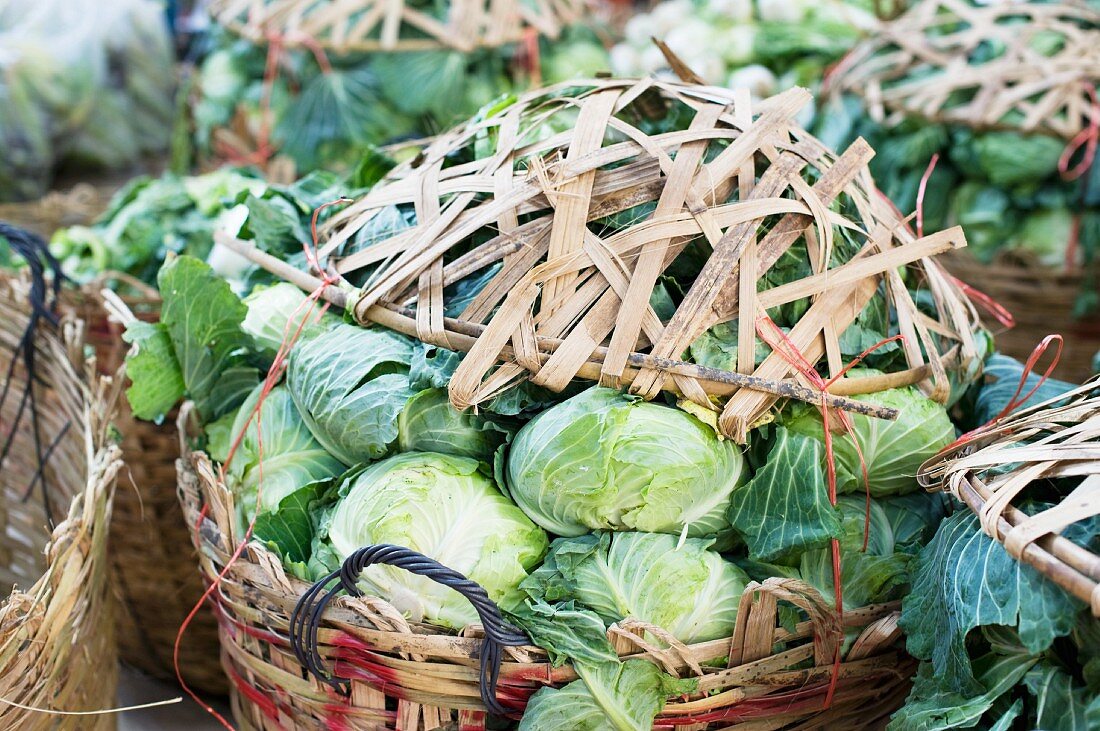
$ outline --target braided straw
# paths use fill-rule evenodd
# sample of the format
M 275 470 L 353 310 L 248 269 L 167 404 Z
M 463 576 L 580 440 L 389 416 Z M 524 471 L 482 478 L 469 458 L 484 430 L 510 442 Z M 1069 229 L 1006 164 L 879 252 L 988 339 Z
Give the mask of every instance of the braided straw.
M 1100 376 L 1069 393 L 1021 411 L 976 432 L 962 443 L 955 452 L 929 461 L 922 467 L 920 480 L 931 487 L 947 490 L 967 504 L 980 519 L 983 532 L 1001 543 L 1015 560 L 1024 561 L 1076 597 L 1089 604 L 1094 615 L 1100 618 L 1100 556 L 1060 536 L 1065 527 L 1100 515 Z M 1055 505 L 1031 516 L 1016 507 L 1032 496 L 1030 489 L 1054 478 L 1085 479 Z
M 290 46 L 314 45 L 339 53 L 374 51 L 405 51 L 447 48 L 467 52 L 484 47 L 492 48 L 521 41 L 530 32 L 556 39 L 564 27 L 576 22 L 585 11 L 585 0 L 455 0 L 442 4 L 446 13 L 441 17 L 433 11 L 432 4 L 405 0 L 213 0 L 210 10 L 216 22 L 257 43 L 264 43 L 275 36 Z
M 319 255 L 335 274 L 366 283 L 359 288 L 344 280 L 324 293 L 361 323 L 378 323 L 438 346 L 467 352 L 449 385 L 450 399 L 459 409 L 480 404 L 525 379 L 558 392 L 576 377 L 622 387 L 649 399 L 666 390 L 719 413 L 721 431 L 740 442 L 781 396 L 821 404 L 821 392 L 795 379 L 790 361 L 777 352 L 753 368 L 754 335 L 765 310 L 810 297 L 813 303 L 786 337 L 812 364 L 824 360 L 835 376 L 843 366 L 838 338 L 873 298 L 881 299 L 903 335 L 908 370 L 879 378 L 839 380 L 827 404 L 890 419 L 893 412 L 839 396 L 919 383 L 931 397 L 943 401 L 949 392 L 948 370 L 974 360 L 977 314 L 965 296 L 930 256 L 966 245 L 959 228 L 916 239 L 874 187 L 865 165 L 873 153 L 861 139 L 836 157 L 792 121 L 810 95 L 796 88 L 751 107 L 747 94 L 648 79 L 573 82 L 526 94 L 498 115 L 459 128 L 437 139 L 422 155 L 333 217 Z M 710 245 L 710 257 L 671 319 L 662 322 L 648 302 L 654 286 L 687 244 Z M 681 361 L 681 355 L 700 334 L 715 324 L 737 320 L 743 365 L 734 373 Z M 800 280 L 757 291 L 764 274 L 797 242 L 805 242 L 813 272 Z M 356 239 L 375 217 L 396 207 L 416 214 L 416 224 L 360 248 Z M 242 242 L 222 238 L 223 243 L 310 292 L 322 283 Z M 455 317 L 448 317 L 449 284 L 493 271 L 489 284 Z M 648 134 L 640 127 L 666 114 L 690 114 L 687 130 Z M 644 204 L 656 208 L 604 233 L 598 221 Z M 841 263 L 833 243 L 842 237 L 859 252 Z M 565 127 L 545 140 L 534 137 L 545 125 Z M 929 297 L 919 308 L 910 292 L 920 287 Z
M 955 123 L 978 129 L 1009 129 L 1048 134 L 1070 140 L 1086 126 L 1092 114 L 1092 100 L 1086 85 L 1095 88 L 1100 81 L 1100 12 L 1086 3 L 1000 2 L 976 5 L 964 0 L 925 0 L 891 23 L 845 58 L 830 77 L 830 90 L 860 95 L 873 119 L 892 123 L 905 116 L 916 116 L 942 123 Z M 1032 46 L 1039 38 L 1061 37 L 1063 46 L 1051 56 L 1042 55 Z M 1005 52 L 986 61 L 974 53 L 993 47 L 1003 47 Z
M 34 494 L 27 499 L 26 491 L 39 469 L 31 428 L 25 420 L 3 465 L 0 507 L 0 590 L 7 598 L 0 606 L 0 728 L 33 731 L 115 728 L 115 715 L 95 713 L 114 709 L 117 677 L 114 620 L 108 579 L 107 536 L 115 478 L 121 466 L 118 447 L 111 442 L 109 428 L 119 384 L 99 381 L 89 386 L 89 374 L 80 374 L 72 363 L 82 361 L 80 329 L 73 320 L 63 320 L 58 334 L 41 323 L 32 347 L 36 349 L 35 384 L 41 434 L 52 446 L 43 473 L 50 510 Z M 26 281 L 4 277 L 0 282 L 0 376 L 5 380 L 30 314 Z M 16 421 L 20 398 L 5 398 L 0 419 L 5 435 Z M 18 365 L 11 373 L 11 393 L 20 393 L 29 375 Z M 57 523 L 51 534 L 46 526 Z

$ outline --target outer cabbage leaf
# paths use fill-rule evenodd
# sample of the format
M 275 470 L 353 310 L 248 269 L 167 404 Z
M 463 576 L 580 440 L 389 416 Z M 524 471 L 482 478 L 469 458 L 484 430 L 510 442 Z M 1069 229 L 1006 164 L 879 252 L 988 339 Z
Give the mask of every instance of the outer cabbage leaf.
M 278 509 L 284 499 L 310 483 L 336 477 L 345 471 L 344 465 L 325 450 L 308 429 L 286 388 L 278 385 L 264 398 L 258 417 L 253 415 L 263 388 L 263 383 L 255 388 L 238 412 L 230 432 L 230 444 L 241 435 L 238 447 L 227 466 L 229 480 L 242 521 L 247 523 L 257 511 L 263 513 Z
M 955 430 L 945 409 L 912 386 L 873 394 L 855 396 L 857 400 L 898 409 L 900 413 L 896 420 L 885 420 L 857 414 L 850 415 L 854 433 L 867 467 L 868 486 L 872 495 L 877 497 L 914 492 L 919 486 L 915 477 L 922 463 L 954 440 Z M 861 492 L 865 490 L 859 456 L 851 434 L 846 432 L 833 438 L 839 492 Z M 823 420 L 817 408 L 798 403 L 779 422 L 792 432 L 824 441 Z
M 610 662 L 618 664 L 619 658 L 607 637 L 607 630 L 603 620 L 593 611 L 577 607 L 572 601 L 549 604 L 543 601 L 528 599 L 507 613 L 508 618 L 528 633 L 538 647 L 545 649 L 555 667 L 568 661 L 595 664 Z
M 560 689 L 542 688 L 532 696 L 519 726 L 521 731 L 651 731 L 656 714 L 664 707 L 667 696 L 692 691 L 697 684 L 692 680 L 676 680 L 664 674 L 652 663 L 642 660 L 629 660 L 623 663 L 607 663 L 595 666 L 578 665 L 577 670 L 581 678 Z
M 127 373 L 132 383 L 125 393 L 136 418 L 160 422 L 184 397 L 186 388 L 167 328 L 163 324 L 135 321 L 127 326 L 123 339 L 132 346 L 126 357 Z
M 916 553 L 933 538 L 939 525 L 946 516 L 950 503 L 945 493 L 919 492 L 905 495 L 887 498 L 876 501 L 877 505 L 883 510 L 889 522 L 893 535 L 895 550 Z
M 509 451 L 506 472 L 507 489 L 519 506 L 541 526 L 561 536 L 576 536 L 598 529 L 631 530 L 680 534 L 686 526 L 688 536 L 713 536 L 728 529 L 726 511 L 730 494 L 741 479 L 745 461 L 735 445 L 719 439 L 713 429 L 685 412 L 627 397 L 612 389 L 593 387 L 541 413 L 521 429 Z
M 377 459 L 389 453 L 398 436 L 397 416 L 416 392 L 409 385 L 408 366 L 412 352 L 412 342 L 404 336 L 382 328 L 367 329 L 347 324 L 338 324 L 331 328 L 311 327 L 302 336 L 292 352 L 288 369 L 287 384 L 294 401 L 311 432 L 328 451 L 346 464 L 352 465 Z
M 327 541 L 341 559 L 363 546 L 386 543 L 408 547 L 434 559 L 482 585 L 494 601 L 506 609 L 516 606 L 522 599 L 519 584 L 547 552 L 548 537 L 499 491 L 496 485 L 480 471 L 476 460 L 433 453 L 399 454 L 373 464 L 340 485 L 340 498 L 327 527 Z M 476 611 L 466 598 L 430 579 L 390 566 L 376 565 L 363 570 L 359 583 L 367 593 L 384 598 L 413 619 L 458 629 L 477 621 Z
M 930 663 L 921 663 L 914 681 L 914 686 L 906 703 L 891 719 L 888 731 L 944 731 L 948 729 L 976 727 L 998 699 L 1011 691 L 1013 687 L 1023 679 L 1038 659 L 1028 654 L 1004 655 L 991 652 L 975 659 L 973 668 L 979 688 L 977 694 L 969 696 L 952 689 L 941 681 Z M 1021 703 L 1013 706 L 1009 720 L 1022 710 Z
M 1079 603 L 1028 565 L 1014 561 L 1003 547 L 980 531 L 979 518 L 968 512 L 959 512 L 943 522 L 931 543 L 921 551 L 912 572 L 912 591 L 904 601 L 900 623 L 907 636 L 908 651 L 917 658 L 931 661 L 934 673 L 947 690 L 971 696 L 985 692 L 977 680 L 967 652 L 966 638 L 971 629 L 991 625 L 1004 625 L 1017 628 L 1021 642 L 1029 653 L 1036 654 L 1047 649 L 1055 639 L 1072 632 Z
M 749 577 L 739 568 L 710 549 L 711 540 L 688 539 L 678 547 L 676 535 L 650 533 L 603 533 L 555 540 L 545 563 L 520 585 L 533 597 L 552 601 L 571 599 L 593 610 L 608 624 L 630 617 L 659 626 L 683 642 L 694 643 L 730 636 L 735 625 L 738 603 Z
M 875 500 L 870 505 L 870 528 L 867 534 L 867 551 L 862 551 L 866 529 L 866 504 L 864 499 L 846 496 L 838 500 L 842 526 L 840 541 L 841 557 L 841 587 L 844 606 L 852 609 L 898 598 L 909 581 L 908 568 L 912 556 L 896 552 L 894 534 L 887 514 Z M 831 546 L 804 553 L 799 563 L 799 568 L 802 579 L 819 590 L 827 600 L 834 596 L 834 577 Z
M 417 394 L 406 403 L 398 418 L 398 447 L 400 451 L 417 451 L 436 452 L 478 459 L 489 464 L 498 448 L 511 438 L 515 429 L 502 421 L 488 419 L 469 410 L 460 412 L 451 405 L 445 389 L 427 389 Z
M 240 327 L 248 310 L 225 281 L 216 275 L 205 263 L 188 256 L 180 256 L 166 262 L 159 272 L 158 283 L 163 302 L 161 320 L 169 334 L 187 393 L 194 402 L 203 422 L 210 422 L 239 406 L 259 379 L 259 372 L 247 362 L 255 344 Z
M 825 481 L 825 455 L 821 442 L 777 426 L 766 462 L 747 483 L 733 492 L 728 514 L 731 525 L 746 542 L 751 558 L 759 562 L 796 561 L 799 553 L 828 545 L 829 541 L 842 535 L 839 515 L 830 502 Z

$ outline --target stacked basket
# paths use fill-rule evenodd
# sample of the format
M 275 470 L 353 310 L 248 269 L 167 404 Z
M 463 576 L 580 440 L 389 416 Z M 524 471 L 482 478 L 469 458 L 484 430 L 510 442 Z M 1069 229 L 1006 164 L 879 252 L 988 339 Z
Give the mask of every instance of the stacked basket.
M 115 707 L 117 659 L 107 546 L 112 494 L 121 464 L 118 448 L 110 442 L 111 405 L 118 398 L 117 384 L 90 379 L 82 361 L 79 324 L 67 319 L 56 328 L 31 307 L 31 286 L 28 281 L 5 278 L 0 284 L 0 372 L 4 373 L 0 411 L 5 441 L 13 437 L 3 466 L 2 507 L 0 511 L 0 588 L 7 597 L 0 608 L 0 726 L 12 729 L 114 729 L 116 716 L 105 712 Z M 28 341 L 24 331 L 31 319 L 38 319 L 36 336 Z M 34 390 L 32 406 L 23 410 L 22 396 Z M 27 347 L 33 351 L 33 373 L 28 373 Z
M 274 274 L 341 307 L 356 323 L 381 325 L 437 346 L 466 353 L 448 386 L 452 404 L 469 408 L 524 380 L 558 391 L 577 379 L 625 388 L 647 398 L 673 392 L 739 443 L 785 398 L 890 418 L 891 412 L 849 396 L 915 384 L 942 403 L 980 359 L 975 310 L 932 256 L 966 245 L 958 229 L 917 239 L 875 191 L 865 164 L 872 153 L 862 141 L 835 157 L 792 121 L 809 96 L 797 89 L 752 106 L 746 94 L 653 80 L 577 82 L 529 93 L 496 116 L 472 122 L 436 140 L 418 159 L 393 171 L 380 185 L 333 217 L 318 255 L 325 264 L 324 281 L 242 242 L 226 238 L 222 242 Z M 482 588 L 454 572 L 403 548 L 373 546 L 354 554 L 349 576 L 370 563 L 389 563 L 430 576 L 470 597 L 482 620 L 458 636 L 408 618 L 381 599 L 327 594 L 334 576 L 312 587 L 288 574 L 277 555 L 255 541 L 236 556 L 243 535 L 234 494 L 206 454 L 185 452 L 179 464 L 181 498 L 207 580 L 216 584 L 222 648 L 235 716 L 243 727 L 486 728 L 489 710 L 517 718 L 538 688 L 563 686 L 578 677 L 573 666 L 552 664 L 547 653 L 505 622 Z M 698 679 L 697 692 L 670 698 L 656 719 L 660 728 L 690 729 L 875 725 L 902 704 L 913 666 L 900 647 L 896 603 L 839 610 L 816 589 L 795 579 L 770 578 L 746 588 L 731 636 L 689 646 L 652 625 L 626 620 L 611 626 L 607 636 L 620 657 L 648 659 L 673 676 Z M 839 379 L 825 391 L 778 350 L 733 372 L 682 361 L 685 347 L 715 323 L 740 321 L 742 333 L 754 334 L 763 311 L 806 297 L 811 302 L 785 339 L 809 360 L 843 376 L 838 338 L 874 297 L 885 303 L 905 337 L 903 369 L 881 376 Z M 702 237 L 710 243 L 709 259 L 671 318 L 662 322 L 646 304 L 654 284 L 687 242 Z M 350 256 L 341 250 L 371 218 L 396 205 L 415 207 L 417 223 Z M 758 291 L 757 282 L 797 240 L 824 254 L 811 274 L 790 284 Z M 452 318 L 449 284 L 486 268 L 494 272 L 481 293 Z M 694 116 L 687 131 L 645 133 L 630 121 L 676 107 Z M 650 202 L 656 210 L 604 235 L 589 223 Z M 834 226 L 853 236 L 857 254 L 829 268 Z M 523 135 L 558 112 L 574 120 L 564 131 L 534 142 Z M 791 627 L 780 620 L 780 608 L 794 606 L 805 619 Z M 922 287 L 929 297 L 917 304 L 906 285 Z M 371 273 L 362 289 L 350 283 L 363 268 Z M 343 683 L 321 683 L 329 667 Z M 354 578 L 340 585 L 357 595 Z
M 1097 174 L 1092 163 L 1100 114 L 1097 98 L 1100 73 L 1100 14 L 1091 4 L 1047 2 L 973 4 L 951 0 L 925 0 L 848 55 L 829 80 L 832 91 L 857 96 L 867 114 L 881 126 L 883 148 L 925 123 L 967 133 L 1012 132 L 1036 138 L 1053 138 L 1054 158 L 1064 145 L 1060 167 L 1043 175 L 1055 182 L 1061 173 L 1065 202 L 1022 204 L 1011 198 L 1009 214 L 1038 215 L 1051 208 L 1068 208 L 1075 218 L 1071 230 L 1061 235 L 1065 264 L 1056 266 L 1057 249 L 1040 262 L 1041 245 L 1023 241 L 1020 248 L 1002 250 L 988 262 L 989 252 L 981 260 L 964 252 L 944 259 L 951 271 L 1009 309 L 1016 325 L 997 337 L 999 349 L 1023 359 L 1048 332 L 1057 331 L 1067 336 L 1059 373 L 1077 383 L 1092 374 L 1091 359 L 1100 343 L 1095 294 L 1100 258 L 1084 218 L 1096 215 Z M 954 163 L 966 178 L 981 179 L 974 161 L 955 160 L 960 144 L 953 136 L 948 143 L 926 142 L 920 158 L 899 163 L 890 176 L 913 178 L 899 190 L 898 204 L 908 212 L 914 208 L 914 197 L 952 201 L 963 194 L 949 178 L 933 174 L 918 188 L 916 182 L 938 148 L 941 169 Z M 985 224 L 1004 225 L 1004 220 L 957 220 L 953 212 L 946 219 L 975 231 Z M 1007 235 L 1036 236 L 1019 227 Z M 1003 246 L 1006 242 L 998 239 L 989 246 Z M 1042 181 L 1025 180 L 1022 187 Z M 1003 187 L 994 178 L 991 188 Z

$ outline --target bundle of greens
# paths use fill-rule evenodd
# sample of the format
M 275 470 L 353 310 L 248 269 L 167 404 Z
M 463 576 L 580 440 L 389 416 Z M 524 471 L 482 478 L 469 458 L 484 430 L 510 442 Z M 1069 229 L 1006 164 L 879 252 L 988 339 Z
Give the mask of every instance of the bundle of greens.
M 624 27 L 625 39 L 611 50 L 612 69 L 619 75 L 631 76 L 655 73 L 670 73 L 666 59 L 651 39 L 663 40 L 675 54 L 708 83 L 732 88 L 747 87 L 758 100 L 792 86 L 818 87 L 828 67 L 877 26 L 872 3 L 859 0 L 828 0 L 816 3 L 797 0 L 665 0 L 646 12 L 635 14 Z
M 838 433 L 813 406 L 779 400 L 751 425 L 744 448 L 722 436 L 714 412 L 663 392 L 651 401 L 575 378 L 557 392 L 517 377 L 465 412 L 453 408 L 447 394 L 466 355 L 376 324 L 366 328 L 322 311 L 290 283 L 231 285 L 201 259 L 169 256 L 156 280 L 164 301 L 159 323 L 135 323 L 127 330 L 130 403 L 140 418 L 160 419 L 183 399 L 191 400 L 205 431 L 198 443 L 219 465 L 234 499 L 238 531 L 267 545 L 294 576 L 313 581 L 328 575 L 363 544 L 390 543 L 418 551 L 476 580 L 555 665 L 571 663 L 580 679 L 534 693 L 520 726 L 525 729 L 650 729 L 669 696 L 699 692 L 695 679 L 673 680 L 652 662 L 621 659 L 608 638 L 613 623 L 630 624 L 645 636 L 701 644 L 716 653 L 702 663 L 727 663 L 728 643 L 710 642 L 731 636 L 742 594 L 751 579 L 791 577 L 821 594 L 828 605 L 853 608 L 898 600 L 910 585 L 910 563 L 945 514 L 943 498 L 918 491 L 916 467 L 956 438 L 946 407 L 910 385 L 855 398 L 898 413 L 891 422 L 853 413 Z M 344 277 L 322 291 L 343 293 L 350 309 L 404 252 L 396 248 L 418 224 L 419 205 L 392 202 L 345 226 L 385 185 L 407 183 L 394 171 L 363 200 L 327 209 L 326 247 Z M 902 343 L 888 339 L 902 331 L 891 286 L 916 303 L 910 317 L 938 318 L 943 301 L 930 292 L 939 270 L 891 266 L 889 285 L 866 286 L 867 303 L 835 343 L 846 362 L 872 348 L 863 368 L 848 375 L 851 381 L 909 368 Z M 459 631 L 476 617 L 467 599 L 408 572 L 373 565 L 359 577 L 362 591 L 388 602 L 427 632 Z M 762 293 L 802 282 L 820 266 L 836 270 L 863 250 L 860 226 L 835 224 L 828 252 L 812 234 L 794 237 L 758 285 Z M 489 230 L 473 230 L 445 256 L 446 265 L 472 262 L 442 288 L 443 315 L 454 318 L 486 299 L 506 262 L 470 255 L 498 232 L 495 217 Z M 615 112 L 623 123 L 607 132 L 618 150 L 621 128 L 657 135 L 687 130 L 698 110 L 673 92 L 652 88 Z M 712 257 L 701 233 L 686 245 L 649 292 L 649 305 L 667 324 Z M 577 126 L 578 101 L 565 86 L 539 94 L 512 134 L 533 147 Z M 697 365 L 736 371 L 738 333 L 732 318 L 701 333 L 682 357 Z M 273 227 L 249 217 L 257 245 L 303 271 L 308 270 L 295 226 Z M 607 242 L 651 215 L 657 203 L 634 197 L 589 224 Z M 471 161 L 501 157 L 496 145 L 505 126 L 485 125 L 440 164 L 471 169 Z M 813 304 L 808 296 L 768 308 L 779 333 L 793 330 Z M 831 200 L 825 226 L 872 203 L 860 187 Z M 940 400 L 956 400 L 978 373 L 954 369 L 955 394 L 941 381 Z M 808 619 L 808 611 L 783 603 L 783 618 L 793 626 Z M 527 100 L 483 110 L 481 119 L 527 108 Z M 721 212 L 738 206 L 739 187 L 730 185 Z M 716 134 L 715 157 L 737 144 Z M 528 210 L 521 210 L 520 227 L 543 222 Z M 760 342 L 756 357 L 763 360 L 773 346 Z M 830 479 L 829 452 L 835 456 L 835 486 Z M 419 304 L 406 296 L 392 311 Z M 828 375 L 825 356 L 811 366 Z M 834 576 L 833 545 L 839 553 L 839 576 Z M 917 348 L 938 346 L 931 333 Z M 806 169 L 808 186 L 824 179 Z
M 1100 39 L 1092 35 L 1100 16 L 1085 8 L 1076 8 L 1066 17 L 1047 15 L 1044 22 L 994 7 L 963 19 L 947 9 L 932 15 L 926 2 L 895 22 L 897 28 L 861 47 L 835 79 L 834 91 L 818 117 L 815 133 L 827 146 L 843 145 L 861 136 L 878 151 L 870 166 L 883 191 L 905 214 L 916 210 L 922 180 L 934 157 L 936 164 L 924 187 L 921 207 L 924 231 L 936 231 L 956 224 L 965 227 L 971 253 L 984 263 L 1005 256 L 1036 266 L 1085 272 L 1086 278 L 1075 308 L 1078 318 L 1097 311 L 1100 301 L 1095 278 L 1100 245 L 1100 166 L 1089 163 L 1088 154 L 1073 154 L 1072 138 L 1088 125 L 1088 117 L 1065 99 L 1087 98 L 1100 89 L 1100 80 L 1088 72 L 1083 58 L 1074 66 L 1080 48 Z M 937 50 L 933 53 L 908 55 L 890 38 L 911 34 L 928 22 L 919 41 Z M 992 98 L 991 89 L 999 85 L 1006 89 L 1000 98 Z
M 341 54 L 303 49 L 272 50 L 222 31 L 212 34 L 211 47 L 194 80 L 192 115 L 194 151 L 201 160 L 245 158 L 265 142 L 302 172 L 319 169 L 346 170 L 369 146 L 436 134 L 469 117 L 491 101 L 524 88 L 534 76 L 522 47 L 514 44 L 498 48 L 484 48 L 468 53 L 446 49 L 414 51 Z M 607 54 L 592 30 L 578 26 L 567 29 L 558 40 L 539 39 L 538 76 L 548 82 L 590 77 L 608 68 Z M 271 52 L 275 54 L 276 71 L 265 82 L 265 73 Z
M 172 97 L 175 81 L 172 50 L 161 6 L 149 0 L 128 0 L 106 4 L 95 2 L 35 2 L 16 0 L 0 6 L 0 143 L 5 151 L 0 163 L 0 200 L 26 200 L 44 195 L 59 166 L 121 169 L 135 164 L 142 156 L 166 149 L 174 111 Z
M 979 517 L 964 508 L 942 523 L 931 542 L 922 550 L 911 566 L 912 592 L 903 602 L 901 625 L 908 635 L 907 648 L 921 662 L 912 693 L 889 727 L 898 731 L 913 729 L 992 728 L 1090 729 L 1100 727 L 1100 625 L 1089 608 L 1025 563 L 1014 560 L 1002 545 L 983 532 Z M 982 424 L 1000 413 L 1012 400 L 1025 372 L 1019 362 L 996 355 L 988 362 L 986 383 L 969 396 L 971 419 Z M 1042 481 L 1019 507 L 1028 514 L 1050 507 L 1049 501 L 1060 501 L 1079 484 L 1081 477 Z M 1094 518 L 1068 526 L 1060 535 L 1091 551 L 1100 550 L 1100 519 Z M 1020 409 L 1052 399 L 1076 387 L 1066 382 L 1040 381 L 1034 373 L 1024 380 L 1024 392 L 1040 388 Z

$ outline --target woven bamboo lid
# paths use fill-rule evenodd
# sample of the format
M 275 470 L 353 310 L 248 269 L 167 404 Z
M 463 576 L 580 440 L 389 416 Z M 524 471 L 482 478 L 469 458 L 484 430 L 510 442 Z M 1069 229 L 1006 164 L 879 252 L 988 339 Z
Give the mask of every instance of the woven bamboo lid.
M 453 0 L 449 2 L 426 2 L 422 0 L 213 0 L 210 11 L 216 22 L 259 44 L 277 36 L 288 45 L 317 45 L 336 52 L 403 51 L 449 48 L 467 52 L 480 47 L 495 47 L 519 41 L 532 32 L 554 38 L 567 26 L 577 21 L 584 12 L 585 0 Z
M 500 112 L 438 137 L 417 159 L 396 169 L 371 192 L 332 217 L 318 254 L 331 279 L 324 295 L 362 323 L 378 323 L 442 347 L 467 352 L 448 385 L 453 403 L 462 408 L 481 403 L 524 379 L 558 391 L 576 377 L 624 387 L 648 399 L 666 390 L 720 414 L 719 425 L 738 441 L 784 396 L 821 404 L 822 394 L 788 357 L 792 348 L 836 376 L 844 367 L 840 337 L 870 304 L 880 308 L 904 339 L 902 370 L 872 379 L 840 380 L 829 393 L 862 393 L 914 382 L 943 402 L 951 391 L 950 371 L 978 359 L 976 311 L 956 283 L 930 256 L 966 244 L 958 227 L 917 239 L 874 186 L 866 165 L 873 153 L 861 139 L 838 157 L 795 125 L 794 117 L 809 100 L 809 92 L 797 88 L 752 106 L 747 93 L 649 79 L 576 81 L 528 93 Z M 683 353 L 708 327 L 736 321 L 741 365 L 729 371 L 683 361 Z M 656 284 L 689 245 L 705 253 L 673 313 L 660 317 L 649 301 Z M 804 308 L 785 336 L 762 360 L 753 351 L 767 311 L 792 303 Z M 321 281 L 245 244 L 226 242 L 288 281 L 313 290 Z M 770 271 L 785 254 L 804 260 L 805 275 L 768 285 Z M 487 282 L 477 295 L 466 299 L 450 285 L 479 276 Z M 832 395 L 830 405 L 882 416 L 874 406 Z
M 884 27 L 881 32 L 856 48 L 837 68 L 830 79 L 830 89 L 862 96 L 870 116 L 880 122 L 913 115 L 939 122 L 962 124 L 976 128 L 1033 131 L 1071 139 L 1087 125 L 1093 110 L 1094 89 L 1100 82 L 1100 12 L 1084 3 L 998 2 L 977 6 L 963 0 L 926 0 Z

